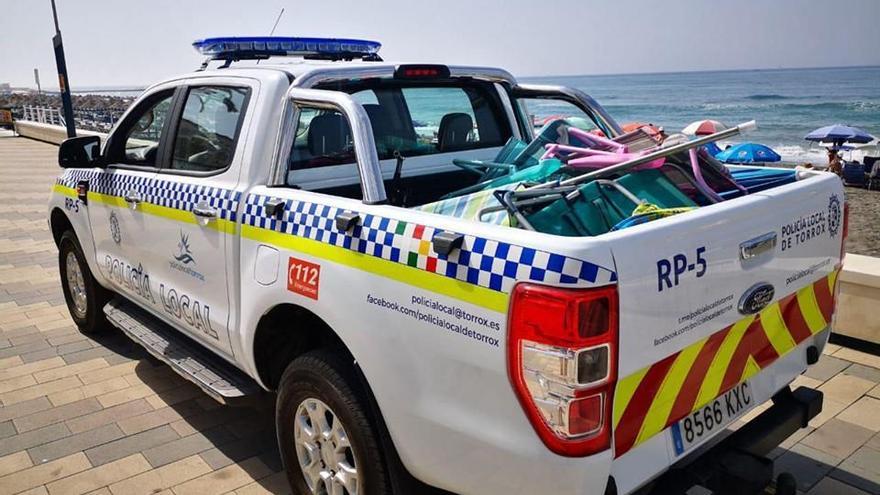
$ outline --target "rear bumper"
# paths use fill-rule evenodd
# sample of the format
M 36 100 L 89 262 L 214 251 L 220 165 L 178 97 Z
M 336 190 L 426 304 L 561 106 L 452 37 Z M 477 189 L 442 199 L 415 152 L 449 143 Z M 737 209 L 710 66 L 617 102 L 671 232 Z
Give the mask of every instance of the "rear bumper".
M 765 457 L 771 451 L 796 431 L 807 426 L 810 420 L 822 411 L 823 393 L 806 387 L 801 387 L 793 391 L 787 386 L 773 397 L 773 405 L 757 417 L 709 449 L 695 452 L 672 466 L 669 471 L 651 485 L 638 492 L 645 494 L 683 494 L 693 486 L 703 486 L 718 494 L 739 494 L 760 493 L 773 479 L 773 461 Z

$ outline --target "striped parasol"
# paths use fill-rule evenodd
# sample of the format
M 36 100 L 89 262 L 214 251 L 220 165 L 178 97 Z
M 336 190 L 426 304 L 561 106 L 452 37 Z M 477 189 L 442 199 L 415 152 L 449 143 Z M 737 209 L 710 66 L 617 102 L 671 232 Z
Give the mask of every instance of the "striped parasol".
M 712 120 L 700 120 L 702 121 L 697 121 L 690 124 L 682 130 L 682 133 L 686 135 L 697 136 L 708 135 L 728 129 L 728 126 L 718 121 Z

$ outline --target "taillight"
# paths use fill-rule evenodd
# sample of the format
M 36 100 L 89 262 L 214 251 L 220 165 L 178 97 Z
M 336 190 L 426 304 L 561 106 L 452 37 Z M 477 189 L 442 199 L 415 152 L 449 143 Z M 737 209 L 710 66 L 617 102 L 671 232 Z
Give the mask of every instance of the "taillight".
M 618 302 L 616 286 L 593 289 L 567 289 L 524 283 L 514 287 L 508 326 L 508 368 L 513 387 L 531 423 L 546 446 L 554 452 L 566 456 L 586 456 L 610 448 L 612 400 L 617 371 L 617 346 Z

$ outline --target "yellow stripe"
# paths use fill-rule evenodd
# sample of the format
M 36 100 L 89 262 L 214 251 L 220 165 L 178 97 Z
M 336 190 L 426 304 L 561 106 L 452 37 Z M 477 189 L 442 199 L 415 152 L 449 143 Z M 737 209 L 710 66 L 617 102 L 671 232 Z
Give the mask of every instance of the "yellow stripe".
M 746 363 L 744 367 L 743 373 L 739 381 L 742 382 L 753 376 L 761 371 L 760 367 L 754 359 L 752 355 L 750 354 L 747 359 Z
M 648 366 L 618 381 L 615 391 L 613 409 L 613 427 L 617 426 L 622 415 L 640 383 L 649 370 L 650 366 Z
M 835 269 L 837 270 L 832 271 L 828 278 L 828 284 L 830 292 L 833 297 L 835 294 L 835 286 L 837 278 L 839 274 L 840 269 Z
M 704 339 L 682 350 L 679 354 L 666 374 L 647 414 L 635 443 L 636 446 L 664 429 L 672 408 L 691 369 L 696 358 L 708 339 Z
M 195 225 L 199 224 L 193 213 L 178 209 L 142 202 L 136 207 L 144 213 L 175 221 Z M 128 203 L 121 197 L 89 191 L 88 198 L 90 202 L 92 201 L 120 208 L 129 208 Z M 225 219 L 215 218 L 208 222 L 207 227 L 227 234 L 236 234 L 236 223 Z
M 735 351 L 745 332 L 754 320 L 754 316 L 749 316 L 735 323 L 720 346 L 708 370 L 702 384 L 696 401 L 693 407 L 697 408 L 706 404 L 713 399 L 719 394 L 721 383 Z
M 242 224 L 242 236 L 342 264 L 427 290 L 459 299 L 498 312 L 507 312 L 509 295 L 503 293 L 399 263 L 359 253 L 346 249 L 312 240 L 257 228 Z M 141 203 L 137 208 L 144 213 L 188 224 L 199 224 L 194 215 L 190 212 L 148 203 Z M 123 198 L 89 191 L 88 200 L 124 209 L 129 207 Z M 207 227 L 229 234 L 236 234 L 237 223 L 223 219 L 214 219 L 208 223 Z M 76 190 L 57 184 L 52 190 L 63 195 L 76 197 Z M 429 242 L 423 241 L 420 247 L 431 246 Z
M 826 324 L 816 301 L 812 284 L 799 290 L 796 297 L 803 316 L 811 333 L 815 334 L 825 328 Z
M 74 198 L 78 197 L 76 190 L 73 188 L 67 187 L 60 184 L 55 184 L 53 187 L 53 192 L 65 196 Z
M 775 302 L 760 312 L 760 321 L 766 335 L 779 356 L 783 355 L 796 346 L 796 344 L 785 324 L 778 301 Z
M 247 225 L 242 225 L 242 236 L 246 238 L 305 254 L 388 278 L 409 285 L 458 299 L 498 312 L 507 312 L 509 295 L 503 293 L 399 263 L 356 252 L 348 249 L 288 234 L 271 231 Z

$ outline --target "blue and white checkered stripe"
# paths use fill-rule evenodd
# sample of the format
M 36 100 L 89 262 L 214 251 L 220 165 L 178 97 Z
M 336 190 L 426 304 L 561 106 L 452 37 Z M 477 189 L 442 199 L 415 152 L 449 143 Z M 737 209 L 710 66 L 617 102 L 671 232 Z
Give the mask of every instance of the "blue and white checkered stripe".
M 80 180 L 88 180 L 91 191 L 107 195 L 121 197 L 131 192 L 137 192 L 142 195 L 143 201 L 156 205 L 190 212 L 195 205 L 204 203 L 218 210 L 219 218 L 235 222 L 237 218 L 237 209 L 242 193 L 232 190 L 204 185 L 180 182 L 162 178 L 148 178 L 130 174 L 120 171 L 109 172 L 78 169 L 66 170 L 55 182 L 73 189 Z
M 407 223 L 401 228 L 402 221 L 364 214 L 361 223 L 348 235 L 335 230 L 335 217 L 342 209 L 325 205 L 287 200 L 280 219 L 268 216 L 264 203 L 271 197 L 263 195 L 250 195 L 246 198 L 242 222 L 247 225 L 306 238 L 395 262 L 406 264 L 412 253 L 418 255 L 417 268 L 429 270 L 429 264 L 434 264 L 433 272 L 493 290 L 509 293 L 516 281 L 526 281 L 583 286 L 590 285 L 603 285 L 616 281 L 616 272 L 590 262 L 557 254 L 465 234 L 462 248 L 447 256 L 440 255 L 431 251 L 429 255 L 419 254 L 419 245 L 424 240 L 430 240 L 438 229 L 423 225 L 424 232 L 420 238 L 412 236 L 417 224 Z

